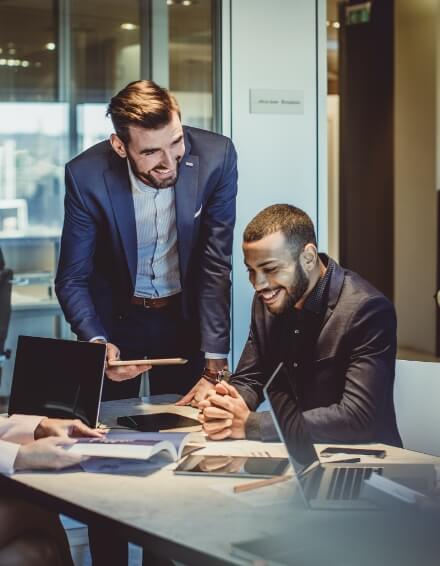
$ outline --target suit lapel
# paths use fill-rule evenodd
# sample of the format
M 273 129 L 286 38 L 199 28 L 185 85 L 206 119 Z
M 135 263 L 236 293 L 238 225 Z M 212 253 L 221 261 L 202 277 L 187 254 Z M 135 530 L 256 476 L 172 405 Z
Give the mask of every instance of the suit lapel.
M 111 168 L 104 172 L 104 176 L 116 223 L 120 236 L 121 241 L 125 254 L 133 288 L 135 287 L 137 267 L 137 237 L 133 198 L 130 185 L 126 161 L 114 154 L 111 159 Z
M 179 173 L 175 188 L 176 219 L 181 280 L 184 281 L 188 267 L 189 258 L 192 246 L 192 242 L 194 223 L 194 217 L 196 210 L 198 184 L 199 162 L 199 157 L 191 154 L 191 146 L 185 131 L 185 144 L 186 150 L 179 167 Z
M 325 326 L 333 312 L 339 298 L 342 288 L 344 281 L 344 271 L 338 263 L 333 260 L 334 264 L 334 270 L 331 276 L 330 283 L 327 308 L 322 325 L 321 330 Z

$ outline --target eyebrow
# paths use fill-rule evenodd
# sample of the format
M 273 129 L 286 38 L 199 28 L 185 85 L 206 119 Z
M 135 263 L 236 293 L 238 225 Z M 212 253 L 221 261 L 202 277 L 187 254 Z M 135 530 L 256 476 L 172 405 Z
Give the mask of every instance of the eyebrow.
M 161 148 L 155 147 L 147 147 L 149 148 L 145 148 L 140 151 L 140 154 L 143 154 L 156 151 L 160 151 Z M 170 143 L 174 144 L 179 143 L 183 138 L 183 134 L 180 134 L 180 135 Z
M 258 264 L 257 267 L 264 267 L 270 264 L 277 264 L 277 261 L 274 259 L 270 259 Z M 246 261 L 244 261 L 245 266 L 252 269 Z

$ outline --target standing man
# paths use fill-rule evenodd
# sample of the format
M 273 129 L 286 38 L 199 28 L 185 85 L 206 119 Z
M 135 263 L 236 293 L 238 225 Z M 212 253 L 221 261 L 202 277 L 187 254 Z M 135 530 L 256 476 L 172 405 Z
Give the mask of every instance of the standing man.
M 274 440 L 278 437 L 270 413 L 254 412 L 263 399 L 263 388 L 280 362 L 284 362 L 289 376 L 289 391 L 277 392 L 279 405 L 291 434 L 290 441 L 301 445 L 306 436 L 319 443 L 351 442 L 355 443 L 378 442 L 401 446 L 401 441 L 397 427 L 393 399 L 396 346 L 396 318 L 393 306 L 387 298 L 357 274 L 343 268 L 325 254 L 318 254 L 313 222 L 305 212 L 293 206 L 282 204 L 265 208 L 246 227 L 243 238 L 243 250 L 250 281 L 255 290 L 250 333 L 236 371 L 230 383 L 219 383 L 207 399 L 199 404 L 203 412 L 199 417 L 208 436 L 213 439 L 236 438 Z
M 182 357 L 190 359 L 185 366 L 155 367 L 150 373 L 150 393 L 185 393 L 180 403 L 198 405 L 218 374 L 227 367 L 230 327 L 230 274 L 237 180 L 236 152 L 230 139 L 210 132 L 182 125 L 178 103 L 167 91 L 151 81 L 141 80 L 129 84 L 110 100 L 107 113 L 111 117 L 115 131 L 110 138 L 85 151 L 66 165 L 65 215 L 56 285 L 56 292 L 66 318 L 80 340 L 107 341 L 107 358 L 137 359 L 147 357 Z M 107 368 L 103 400 L 138 396 L 140 377 L 146 366 Z

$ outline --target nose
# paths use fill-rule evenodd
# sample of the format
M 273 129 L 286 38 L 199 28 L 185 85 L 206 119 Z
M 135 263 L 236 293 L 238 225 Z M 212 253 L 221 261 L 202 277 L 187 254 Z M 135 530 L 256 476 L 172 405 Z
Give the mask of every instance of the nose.
M 267 279 L 264 273 L 262 272 L 260 273 L 254 273 L 252 277 L 252 281 L 251 282 L 255 290 L 258 292 L 262 290 L 267 287 Z
M 173 169 L 175 167 L 176 161 L 171 152 L 169 151 L 164 151 L 161 162 L 161 165 L 165 168 L 169 169 Z

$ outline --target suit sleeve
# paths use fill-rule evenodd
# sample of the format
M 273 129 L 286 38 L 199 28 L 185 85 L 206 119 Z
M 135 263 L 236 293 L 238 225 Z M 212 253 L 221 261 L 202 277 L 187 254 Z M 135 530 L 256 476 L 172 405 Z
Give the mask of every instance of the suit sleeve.
M 66 180 L 65 213 L 61 242 L 60 258 L 55 283 L 55 288 L 58 299 L 66 319 L 70 324 L 73 332 L 82 340 L 89 340 L 95 336 L 106 336 L 106 332 L 97 315 L 89 290 L 88 284 L 93 268 L 93 260 L 96 243 L 96 224 L 84 203 L 69 166 L 66 166 Z
M 396 348 L 396 320 L 393 306 L 382 298 L 368 299 L 355 310 L 347 332 L 347 346 L 349 350 L 349 361 L 345 377 L 345 386 L 340 402 L 326 407 L 317 408 L 303 412 L 303 417 L 312 437 L 315 442 L 367 442 L 374 439 L 377 423 L 381 421 L 386 402 L 394 380 L 394 375 Z
M 246 423 L 246 438 L 252 440 L 275 441 L 279 441 L 279 437 L 272 419 L 271 414 L 267 411 L 259 412 L 255 412 L 264 399 L 263 388 L 269 376 L 270 370 L 264 367 L 263 357 L 261 353 L 261 347 L 257 339 L 258 333 L 256 326 L 256 310 L 258 306 L 256 298 L 254 297 L 252 312 L 252 320 L 249 335 L 235 372 L 231 379 L 231 384 L 234 385 L 247 404 L 248 408 L 252 411 Z
M 237 189 L 237 155 L 232 143 L 229 139 L 226 145 L 222 173 L 217 185 L 205 207 L 203 215 L 201 230 L 201 252 L 199 306 L 201 335 L 201 350 L 205 352 L 229 352 L 230 346 L 230 282 L 233 231 L 235 220 L 235 204 Z

